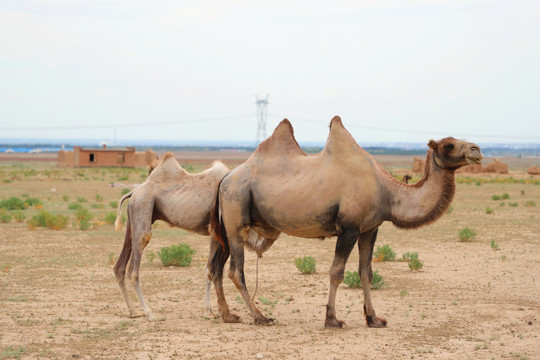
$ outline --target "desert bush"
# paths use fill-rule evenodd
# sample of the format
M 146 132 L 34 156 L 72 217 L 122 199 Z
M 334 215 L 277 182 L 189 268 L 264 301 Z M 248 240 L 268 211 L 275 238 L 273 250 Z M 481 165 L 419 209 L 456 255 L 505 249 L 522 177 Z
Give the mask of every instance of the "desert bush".
M 116 209 L 118 205 L 118 202 L 116 201 L 113 201 L 109 202 L 110 207 L 114 209 Z
M 83 207 L 81 207 L 75 211 L 75 216 L 77 220 L 77 225 L 80 230 L 86 230 L 90 228 L 91 222 L 91 221 L 94 217 L 94 215 L 87 209 Z
M 103 209 L 105 207 L 104 204 L 94 203 L 95 204 L 91 204 L 90 207 L 93 209 Z
M 316 271 L 316 262 L 314 257 L 310 256 L 303 256 L 305 257 L 300 257 L 295 259 L 295 264 L 299 271 L 303 274 L 308 274 L 315 273 Z
M 161 261 L 164 266 L 179 266 L 183 267 L 191 265 L 192 257 L 193 253 L 196 251 L 186 244 L 180 244 L 178 245 L 173 245 L 169 247 L 163 247 L 158 253 L 159 258 L 160 256 Z
M 509 202 L 509 206 L 512 207 L 517 207 L 518 205 L 518 203 L 516 202 Z
M 64 202 L 68 202 L 70 199 L 69 195 L 63 195 L 62 198 Z
M 486 214 L 492 214 L 494 211 L 491 207 L 487 206 L 485 210 Z
M 530 200 L 525 203 L 525 207 L 536 207 L 536 203 L 533 201 Z
M 0 213 L 0 222 L 3 223 L 10 223 L 12 219 L 12 216 L 10 214 L 6 213 Z
M 508 193 L 503 193 L 502 195 L 502 199 L 505 200 L 506 200 L 510 199 L 510 197 Z
M 373 254 L 375 261 L 391 261 L 395 260 L 396 253 L 395 255 L 395 253 L 388 244 L 385 244 L 385 245 L 377 247 Z
M 22 222 L 26 219 L 26 215 L 21 211 L 20 210 L 18 211 L 13 212 L 13 216 L 17 222 L 21 223 Z
M 84 207 L 79 203 L 75 202 L 70 204 L 69 203 L 68 209 L 71 210 L 76 210 L 76 211 L 81 209 Z
M 411 270 L 416 271 L 420 270 L 423 266 L 423 264 L 418 258 L 414 258 L 409 260 L 408 265 Z
M 77 196 L 76 201 L 79 203 L 85 203 L 89 201 L 84 197 L 81 197 Z
M 104 221 L 108 224 L 114 224 L 116 217 L 116 213 L 114 212 L 108 212 L 105 216 Z
M 451 214 L 452 213 L 454 209 L 453 206 L 449 206 L 447 210 L 446 211 L 447 214 Z
M 414 259 L 418 259 L 419 257 L 418 252 L 407 252 L 402 255 L 402 260 L 405 261 L 409 261 Z
M 497 195 L 492 195 L 491 198 L 493 200 L 498 201 L 496 200 L 501 200 L 501 196 Z
M 27 198 L 23 201 L 29 206 L 37 206 L 35 207 L 41 206 L 43 205 L 42 201 L 36 198 Z
M 68 217 L 64 216 L 60 214 L 52 214 L 47 211 L 41 211 L 36 215 L 34 215 L 31 219 L 27 220 L 27 223 L 30 228 L 43 227 L 47 227 L 51 229 L 58 230 L 66 227 L 69 221 Z
M 122 196 L 130 192 L 130 189 L 126 188 L 124 188 L 123 190 L 122 188 L 121 194 Z
M 494 250 L 499 250 L 499 246 L 498 245 L 495 241 L 495 240 L 492 239 L 490 243 L 490 247 Z
M 343 281 L 345 285 L 347 285 L 352 288 L 358 288 L 362 287 L 361 279 L 357 271 L 352 271 L 354 272 L 347 271 Z M 374 289 L 379 289 L 385 285 L 382 275 L 379 274 L 378 271 L 373 271 L 373 278 L 369 288 Z
M 96 194 L 95 197 L 96 202 L 100 202 L 103 201 L 103 197 L 99 194 Z
M 8 210 L 25 210 L 28 206 L 28 204 L 24 201 L 17 197 L 9 197 L 11 198 L 5 199 L 0 201 L 0 208 L 2 208 Z
M 459 238 L 461 242 L 468 242 L 473 240 L 476 236 L 477 235 L 474 230 L 471 229 L 467 227 L 466 228 L 460 229 L 459 232 Z

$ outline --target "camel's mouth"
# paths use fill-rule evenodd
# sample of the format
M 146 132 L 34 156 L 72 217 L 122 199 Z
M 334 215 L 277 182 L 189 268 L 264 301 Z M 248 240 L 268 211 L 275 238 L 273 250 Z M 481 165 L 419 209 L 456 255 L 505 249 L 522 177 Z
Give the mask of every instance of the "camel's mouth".
M 477 156 L 465 156 L 466 161 L 471 165 L 476 165 L 480 164 L 483 157 L 484 156 L 481 155 Z

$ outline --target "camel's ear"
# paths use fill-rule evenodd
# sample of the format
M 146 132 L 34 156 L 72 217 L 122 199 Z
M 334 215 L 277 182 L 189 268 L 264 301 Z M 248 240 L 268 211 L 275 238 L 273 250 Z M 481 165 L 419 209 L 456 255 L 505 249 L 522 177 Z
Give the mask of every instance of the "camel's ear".
M 438 145 L 436 141 L 432 140 L 430 140 L 428 144 L 428 147 L 434 150 L 438 149 L 437 148 L 437 144 Z

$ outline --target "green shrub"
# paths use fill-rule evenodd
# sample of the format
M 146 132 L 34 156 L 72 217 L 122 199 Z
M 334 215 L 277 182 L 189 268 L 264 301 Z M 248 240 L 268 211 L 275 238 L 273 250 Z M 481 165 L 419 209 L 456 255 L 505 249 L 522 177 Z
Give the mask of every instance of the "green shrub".
M 25 210 L 28 206 L 28 204 L 19 198 L 17 197 L 10 197 L 10 198 L 0 201 L 0 208 L 2 208 L 8 210 Z
M 91 224 L 90 222 L 94 217 L 94 215 L 87 209 L 83 207 L 81 207 L 75 211 L 75 216 L 77 220 L 77 224 L 79 229 L 81 230 L 85 230 L 89 229 Z
M 15 211 L 13 214 L 13 216 L 17 222 L 21 223 L 22 222 L 26 219 L 26 215 L 22 211 L 18 210 L 20 211 Z
M 122 188 L 121 194 L 122 196 L 130 192 L 130 189 L 126 188 L 124 188 L 123 190 Z
M 103 197 L 99 194 L 96 194 L 95 197 L 96 202 L 100 202 L 103 201 Z
M 410 260 L 409 259 L 408 265 L 411 270 L 416 271 L 420 270 L 423 266 L 423 264 L 418 258 L 414 258 Z
M 85 203 L 89 201 L 86 198 L 77 196 L 76 201 L 79 203 Z
M 497 195 L 492 195 L 491 198 L 493 200 L 498 201 L 496 200 L 501 200 L 501 196 Z
M 178 245 L 173 245 L 169 247 L 163 247 L 158 253 L 163 265 L 166 266 L 179 266 L 184 267 L 190 265 L 192 260 L 192 256 L 196 250 L 191 249 L 189 245 L 185 244 L 180 244 Z
M 314 257 L 310 256 L 305 256 L 302 258 L 296 258 L 295 260 L 295 264 L 299 271 L 304 274 L 308 274 L 315 273 L 316 271 L 316 262 Z
M 386 244 L 381 247 L 377 247 L 373 254 L 375 261 L 391 261 L 395 260 L 396 253 L 395 255 L 395 253 L 388 244 Z
M 116 219 L 116 213 L 114 212 L 108 212 L 105 216 L 104 221 L 108 224 L 114 224 L 114 223 Z
M 490 207 L 486 207 L 485 211 L 487 215 L 488 214 L 491 214 L 495 211 Z
M 418 259 L 419 257 L 418 252 L 407 252 L 402 255 L 402 260 L 405 261 L 409 261 L 414 259 Z
M 343 282 L 347 285 L 352 288 L 360 288 L 362 285 L 361 280 L 359 274 L 355 271 L 353 272 L 347 271 Z M 379 289 L 385 285 L 382 275 L 379 274 L 378 271 L 373 271 L 373 278 L 369 288 L 374 289 Z
M 78 210 L 83 208 L 83 206 L 79 203 L 76 202 L 69 204 L 68 209 L 71 210 Z
M 536 203 L 533 201 L 530 200 L 525 203 L 525 207 L 536 207 Z
M 477 235 L 474 230 L 471 229 L 467 227 L 463 229 L 460 229 L 459 232 L 459 238 L 461 242 L 468 242 L 473 240 L 476 236 Z
M 104 204 L 94 203 L 95 204 L 90 204 L 90 207 L 93 209 L 102 209 L 104 208 Z
M 23 201 L 30 206 L 36 206 L 43 205 L 43 204 L 40 199 L 34 198 L 27 198 Z
M 447 210 L 446 211 L 447 214 L 451 214 L 454 210 L 453 206 L 449 206 Z
M 503 200 L 507 200 L 511 198 L 510 197 L 508 193 L 503 193 L 502 198 Z
M 114 209 L 116 209 L 118 205 L 118 202 L 117 201 L 113 201 L 109 203 L 110 207 Z
M 517 207 L 518 205 L 518 203 L 516 202 L 509 202 L 509 206 L 512 207 Z
M 69 195 L 63 195 L 62 197 L 64 202 L 68 202 L 70 199 Z
M 362 286 L 360 278 L 358 272 L 356 271 L 353 272 L 347 271 L 345 275 L 343 283 L 348 286 L 352 288 L 359 288 Z
M 10 223 L 12 219 L 12 216 L 7 213 L 0 213 L 0 222 L 3 223 Z
M 490 243 L 490 247 L 494 250 L 499 250 L 499 246 L 498 245 L 495 241 L 495 240 L 492 239 Z
M 66 227 L 69 221 L 68 217 L 59 214 L 55 215 L 51 214 L 47 211 L 41 211 L 36 215 L 34 215 L 31 219 L 27 220 L 27 223 L 30 228 L 43 227 L 47 227 L 51 229 L 58 230 Z

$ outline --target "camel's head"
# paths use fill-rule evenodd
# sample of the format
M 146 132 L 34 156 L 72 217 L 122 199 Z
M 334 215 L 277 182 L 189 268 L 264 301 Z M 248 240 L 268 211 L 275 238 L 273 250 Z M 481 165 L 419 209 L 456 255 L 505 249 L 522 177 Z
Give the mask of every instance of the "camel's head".
M 480 147 L 476 144 L 454 139 L 453 137 L 448 137 L 438 141 L 430 140 L 428 146 L 433 150 L 435 163 L 439 166 L 444 169 L 454 170 L 466 165 L 473 164 L 480 164 L 483 157 L 480 150 Z

